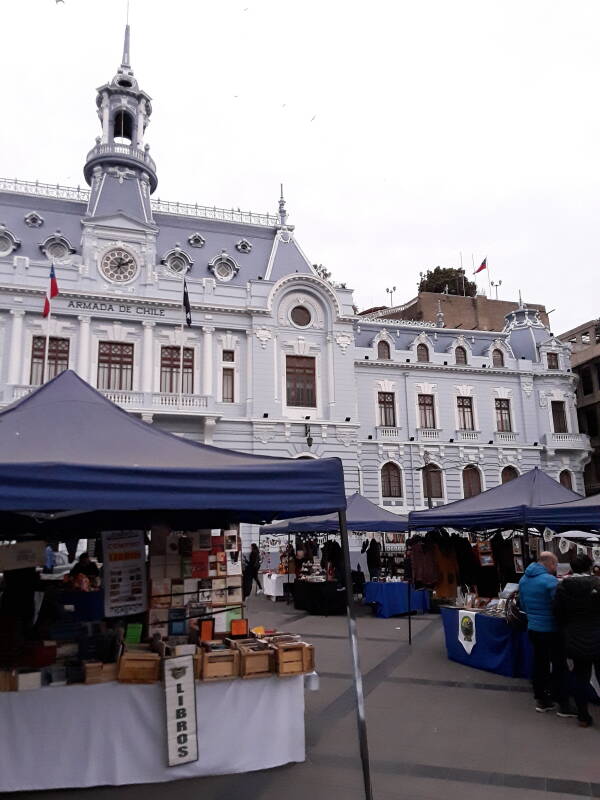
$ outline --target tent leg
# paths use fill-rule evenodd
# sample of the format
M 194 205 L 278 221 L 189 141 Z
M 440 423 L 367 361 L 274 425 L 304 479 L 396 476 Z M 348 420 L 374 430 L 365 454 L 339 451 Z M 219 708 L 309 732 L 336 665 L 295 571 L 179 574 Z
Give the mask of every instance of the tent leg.
M 347 613 L 349 637 L 351 647 L 353 667 L 353 674 L 356 697 L 357 726 L 365 795 L 365 800 L 372 800 L 373 796 L 371 783 L 370 768 L 362 677 L 359 661 L 357 630 L 354 608 L 354 603 L 348 535 L 345 511 L 339 511 L 339 527 L 343 554 L 347 601 Z
M 411 608 L 412 600 L 411 585 L 410 581 L 407 582 L 408 604 L 408 637 L 409 645 L 412 645 L 412 617 Z

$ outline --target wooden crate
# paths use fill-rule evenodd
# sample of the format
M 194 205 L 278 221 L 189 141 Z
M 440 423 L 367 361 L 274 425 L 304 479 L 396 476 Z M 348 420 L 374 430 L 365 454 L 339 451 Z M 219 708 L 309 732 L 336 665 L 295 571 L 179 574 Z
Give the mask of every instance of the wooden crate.
M 17 691 L 17 675 L 15 670 L 0 670 L 0 692 L 8 692 Z
M 274 650 L 270 647 L 266 647 L 254 644 L 239 647 L 240 657 L 240 674 L 242 678 L 259 678 L 266 677 L 272 674 L 274 670 Z
M 96 684 L 102 682 L 103 663 L 99 661 L 85 661 L 84 664 L 85 684 Z
M 303 672 L 308 673 L 315 671 L 315 650 L 314 646 L 309 644 L 305 644 L 303 655 Z
M 121 658 L 118 665 L 118 681 L 128 683 L 154 683 L 160 679 L 160 658 L 157 654 L 151 653 L 138 652 L 126 653 Z
M 203 651 L 198 650 L 193 657 L 194 669 L 194 676 L 195 680 L 202 680 L 202 673 Z
M 306 665 L 310 664 L 311 656 L 305 654 L 306 648 L 311 647 L 302 642 L 295 643 L 282 643 L 275 646 L 277 672 L 279 676 L 285 676 L 301 674 L 306 671 L 312 671 L 312 668 L 306 670 Z M 314 665 L 314 652 L 311 660 Z
M 219 651 L 204 651 L 202 654 L 202 681 L 213 681 L 233 679 L 239 677 L 240 667 L 240 652 L 237 650 L 223 650 Z

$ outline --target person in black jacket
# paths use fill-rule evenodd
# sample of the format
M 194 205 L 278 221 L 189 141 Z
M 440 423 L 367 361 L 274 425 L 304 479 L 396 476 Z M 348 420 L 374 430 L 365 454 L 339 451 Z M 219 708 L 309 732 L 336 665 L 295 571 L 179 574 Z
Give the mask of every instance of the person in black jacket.
M 563 580 L 556 590 L 554 605 L 556 618 L 565 635 L 567 655 L 573 659 L 576 685 L 575 694 L 579 726 L 589 727 L 593 722 L 587 706 L 592 667 L 594 667 L 597 679 L 600 679 L 600 578 L 591 574 L 593 562 L 587 555 L 578 555 L 571 562 L 573 574 Z
M 371 581 L 374 578 L 379 578 L 382 564 L 381 557 L 381 546 L 375 538 L 372 538 L 367 549 L 367 564 Z

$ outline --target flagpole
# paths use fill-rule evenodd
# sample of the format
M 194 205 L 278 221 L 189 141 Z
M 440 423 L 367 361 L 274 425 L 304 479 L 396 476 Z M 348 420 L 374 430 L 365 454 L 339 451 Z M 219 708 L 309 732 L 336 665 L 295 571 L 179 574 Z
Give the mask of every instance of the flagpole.
M 184 354 L 184 326 L 186 318 L 186 313 L 184 301 L 185 287 L 185 274 L 184 274 L 182 286 L 182 294 L 181 311 L 182 315 L 180 337 L 180 360 L 179 383 L 179 396 L 178 403 L 180 410 L 182 407 L 183 374 Z
M 44 366 L 42 380 L 42 385 L 48 381 L 49 367 L 49 346 L 50 330 L 51 308 L 51 302 L 50 305 L 50 309 L 46 319 L 46 330 L 45 353 Z
M 492 289 L 491 288 L 491 280 L 489 264 L 487 261 L 487 255 L 486 257 L 486 269 L 488 277 L 489 298 L 492 299 L 491 294 Z

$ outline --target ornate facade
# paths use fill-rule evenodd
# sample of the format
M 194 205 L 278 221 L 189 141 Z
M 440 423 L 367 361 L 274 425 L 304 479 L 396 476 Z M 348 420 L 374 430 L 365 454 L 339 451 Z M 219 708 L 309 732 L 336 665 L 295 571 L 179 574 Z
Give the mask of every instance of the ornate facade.
M 90 188 L 85 190 L 0 179 L 0 401 L 7 406 L 44 380 L 46 324 L 41 315 L 51 262 L 55 267 L 61 294 L 52 301 L 48 375 L 70 367 L 128 411 L 157 426 L 202 442 L 256 453 L 293 457 L 339 456 L 343 461 L 348 493 L 361 489 L 369 498 L 399 512 L 425 506 L 427 491 L 435 503 L 459 499 L 536 466 L 583 491 L 582 472 L 589 455 L 589 438 L 578 431 L 568 345 L 552 337 L 535 310 L 521 307 L 507 315 L 504 331 L 448 330 L 441 313 L 433 323 L 361 317 L 354 313 L 352 291 L 320 278 L 299 245 L 282 196 L 275 216 L 154 200 L 158 174 L 144 137 L 152 111 L 151 98 L 140 89 L 130 64 L 127 30 L 122 64 L 112 81 L 99 88 L 96 102 L 102 132 L 86 159 L 83 173 Z M 191 303 L 192 327 L 184 326 L 183 377 L 180 371 L 183 278 L 185 274 Z

